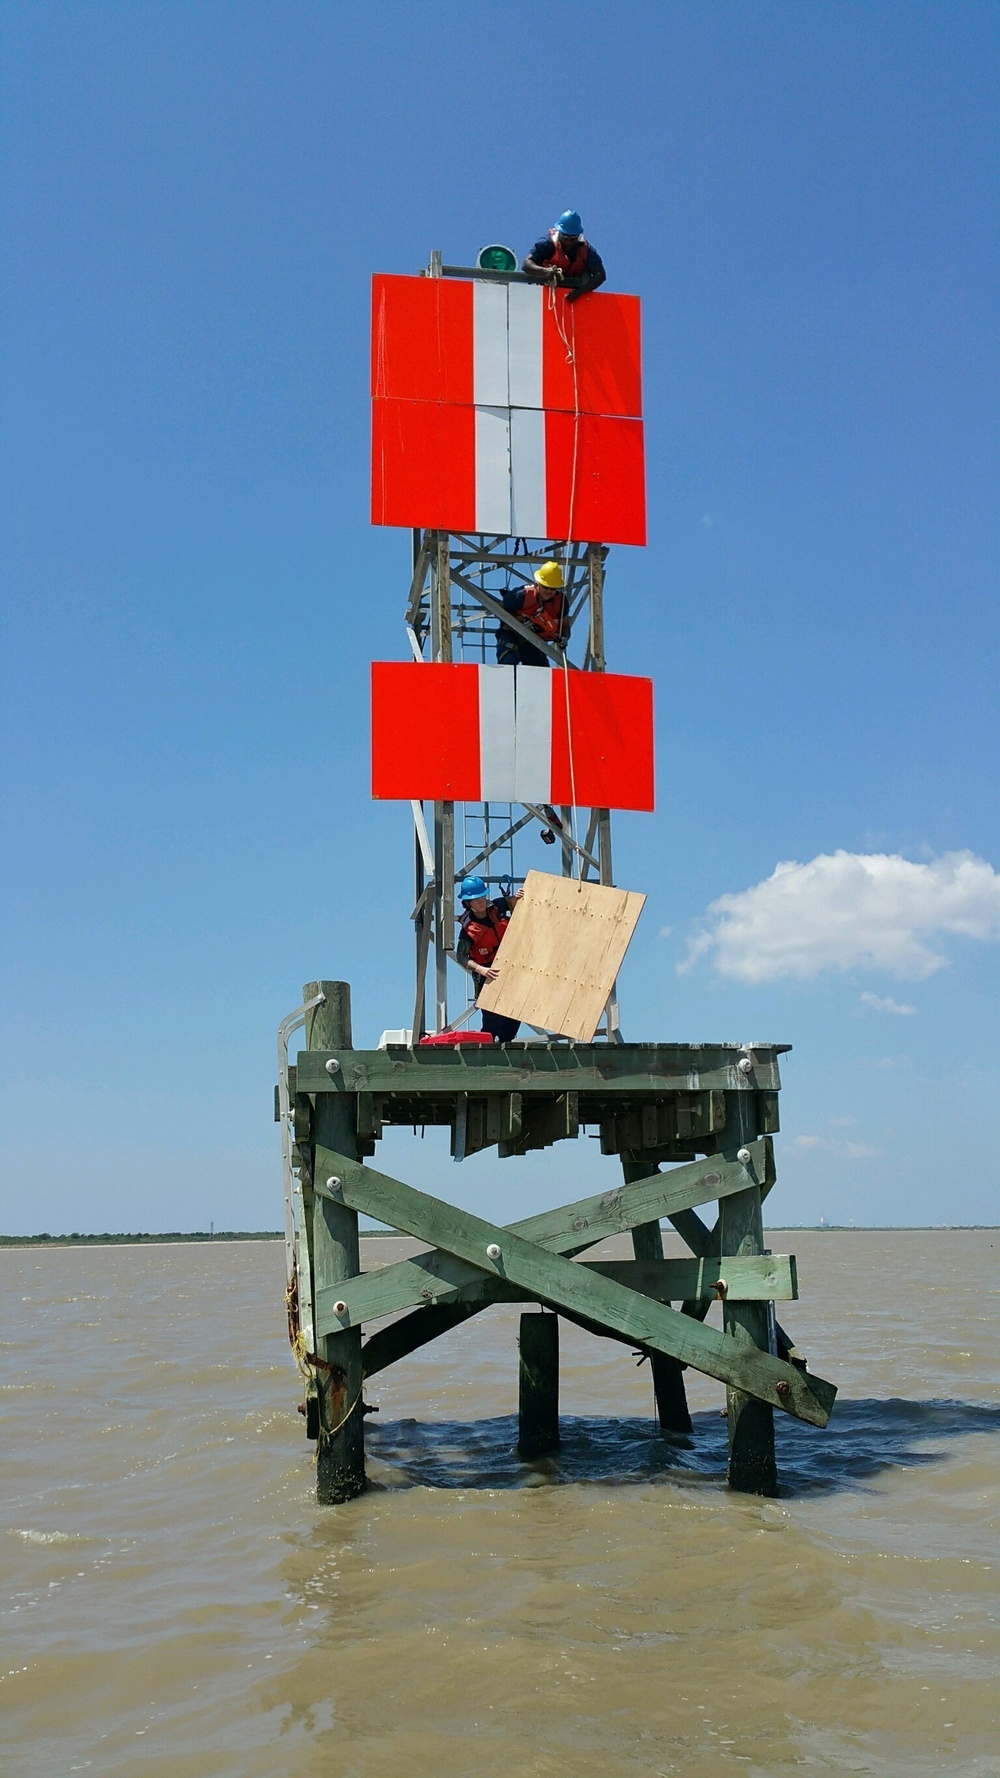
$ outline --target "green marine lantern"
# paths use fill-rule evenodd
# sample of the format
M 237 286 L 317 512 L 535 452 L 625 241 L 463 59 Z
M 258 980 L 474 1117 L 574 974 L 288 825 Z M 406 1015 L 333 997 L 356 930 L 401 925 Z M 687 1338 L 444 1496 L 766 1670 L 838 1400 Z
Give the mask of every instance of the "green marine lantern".
M 500 244 L 492 244 L 482 247 L 477 258 L 477 268 L 485 271 L 512 272 L 517 270 L 517 259 L 512 250 Z

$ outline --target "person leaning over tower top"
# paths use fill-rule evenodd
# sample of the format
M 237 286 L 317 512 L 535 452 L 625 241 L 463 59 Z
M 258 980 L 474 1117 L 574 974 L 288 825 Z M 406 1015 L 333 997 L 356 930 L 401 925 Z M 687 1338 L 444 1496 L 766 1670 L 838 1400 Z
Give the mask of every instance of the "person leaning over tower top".
M 568 640 L 568 610 L 564 589 L 565 583 L 562 568 L 556 560 L 548 560 L 535 571 L 532 584 L 509 590 L 501 595 L 504 608 L 541 639 L 564 651 Z M 496 655 L 498 664 L 544 667 L 549 664 L 549 657 L 502 622 L 497 630 Z
M 606 281 L 606 272 L 599 254 L 585 238 L 579 213 L 567 210 L 560 217 L 558 223 L 537 241 L 522 263 L 522 271 L 529 276 L 557 285 L 569 285 L 567 301 L 573 303 L 581 296 L 595 289 Z

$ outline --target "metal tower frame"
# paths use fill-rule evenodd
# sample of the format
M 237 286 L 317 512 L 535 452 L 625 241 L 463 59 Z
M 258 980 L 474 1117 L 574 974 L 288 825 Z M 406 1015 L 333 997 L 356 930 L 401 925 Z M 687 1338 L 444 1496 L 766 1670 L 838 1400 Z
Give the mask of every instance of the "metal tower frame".
M 413 571 L 405 620 L 407 636 L 414 658 L 422 662 L 486 662 L 494 658 L 496 625 L 506 626 L 546 655 L 556 671 L 605 671 L 603 600 L 607 548 L 601 544 L 420 530 L 413 532 Z M 436 804 L 414 803 L 416 990 L 413 1022 L 414 1040 L 427 1029 L 426 991 L 430 954 L 433 949 L 433 1030 L 440 1031 L 449 1024 L 448 961 L 455 951 L 454 891 L 463 876 L 476 869 L 491 887 L 524 878 L 513 866 L 514 837 L 535 824 L 559 845 L 562 875 L 613 883 L 611 820 L 609 809 L 576 810 L 529 804 Z M 569 636 L 565 655 L 505 610 L 502 593 L 530 583 L 535 567 L 552 558 L 560 560 L 565 577 Z M 604 1034 L 611 1041 L 620 1041 L 617 996 L 611 995 Z M 570 651 L 574 638 L 579 639 L 575 660 Z M 577 824 L 577 814 L 586 814 L 586 823 Z
M 414 529 L 411 582 L 405 620 L 408 643 L 417 662 L 486 662 L 495 658 L 495 632 L 489 620 L 509 628 L 549 658 L 554 670 L 605 672 L 604 584 L 608 547 L 599 543 Z M 449 1026 L 448 959 L 455 957 L 455 889 L 463 877 L 475 869 L 491 887 L 524 880 L 514 869 L 513 838 L 535 823 L 560 846 L 561 874 L 613 884 L 610 810 L 590 808 L 581 840 L 576 809 L 526 804 L 461 804 L 461 859 L 456 849 L 456 803 L 433 803 L 429 825 L 423 803 L 413 802 L 415 886 L 414 905 L 416 990 L 412 1026 L 414 1043 L 427 1029 L 427 979 L 430 954 L 433 948 L 433 1030 L 440 1031 Z M 540 638 L 503 607 L 503 593 L 530 583 L 535 568 L 551 558 L 560 561 L 564 572 L 568 632 L 565 652 Z M 514 283 L 535 282 L 522 274 L 443 265 L 441 251 L 434 251 L 422 275 Z M 617 988 L 608 1000 L 603 1035 L 611 1042 L 621 1042 Z M 470 1016 L 474 1006 L 470 980 L 463 1018 Z M 574 634 L 583 640 L 575 661 L 569 651 Z

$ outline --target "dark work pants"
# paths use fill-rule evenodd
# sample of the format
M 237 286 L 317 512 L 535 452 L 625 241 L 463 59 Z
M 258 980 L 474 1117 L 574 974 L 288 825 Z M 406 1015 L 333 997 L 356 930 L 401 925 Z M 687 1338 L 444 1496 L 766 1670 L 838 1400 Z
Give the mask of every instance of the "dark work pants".
M 492 1012 L 481 1010 L 482 1029 L 492 1035 L 495 1043 L 508 1043 L 515 1039 L 519 1030 L 519 1022 Z M 482 977 L 476 977 L 475 998 L 478 1003 L 479 994 L 484 983 Z

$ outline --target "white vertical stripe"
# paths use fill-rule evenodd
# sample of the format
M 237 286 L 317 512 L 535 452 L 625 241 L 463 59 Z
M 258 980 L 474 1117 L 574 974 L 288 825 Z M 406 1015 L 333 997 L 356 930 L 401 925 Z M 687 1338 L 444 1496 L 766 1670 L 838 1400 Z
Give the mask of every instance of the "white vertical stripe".
M 508 406 L 508 314 L 506 285 L 480 281 L 473 286 L 474 368 L 474 402 L 479 406 Z
M 551 793 L 551 700 L 561 669 L 519 666 L 516 671 L 515 706 L 515 800 L 537 804 L 549 802 Z
M 509 365 L 509 402 L 514 407 L 542 408 L 542 329 L 544 292 L 541 286 L 512 284 L 508 289 Z
M 513 536 L 543 538 L 547 536 L 546 503 L 545 413 L 539 408 L 516 408 L 511 410 L 510 422 L 511 494 L 511 527 Z
M 476 531 L 483 533 L 511 535 L 510 469 L 510 410 L 505 407 L 477 406 L 475 436 L 476 460 Z
M 515 800 L 515 670 L 513 666 L 479 666 L 479 692 L 481 795 L 483 801 L 511 802 Z

